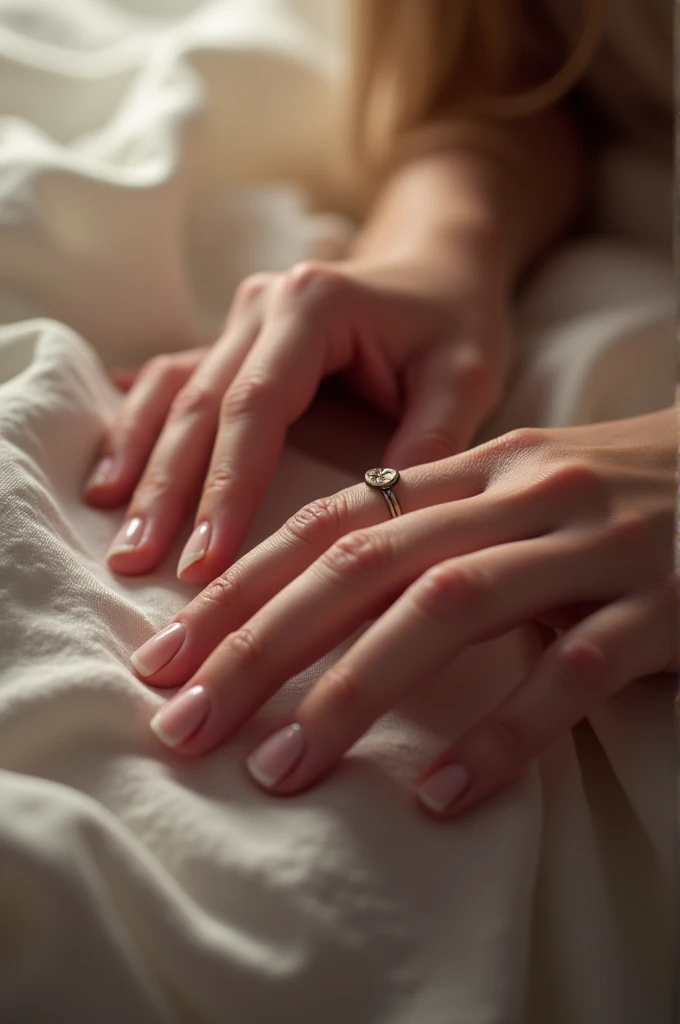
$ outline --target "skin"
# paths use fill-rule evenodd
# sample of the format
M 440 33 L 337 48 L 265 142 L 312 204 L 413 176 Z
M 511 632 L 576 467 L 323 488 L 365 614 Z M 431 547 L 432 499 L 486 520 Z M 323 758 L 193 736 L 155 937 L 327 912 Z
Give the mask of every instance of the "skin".
M 113 570 L 136 575 L 156 567 L 197 502 L 195 524 L 211 524 L 206 554 L 184 567 L 183 578 L 208 587 L 175 619 L 185 638 L 177 655 L 148 679 L 151 685 L 196 688 L 210 707 L 204 722 L 174 748 L 181 754 L 202 755 L 229 738 L 285 680 L 372 618 L 376 620 L 280 726 L 296 723 L 304 740 L 301 757 L 272 788 L 279 796 L 296 793 L 321 779 L 374 720 L 468 645 L 533 620 L 561 630 L 523 684 L 423 773 L 422 782 L 444 765 L 463 765 L 469 782 L 457 800 L 439 811 L 446 818 L 494 793 L 597 703 L 638 676 L 671 669 L 675 663 L 675 592 L 670 580 L 676 448 L 673 411 L 617 423 L 549 431 L 524 430 L 463 451 L 501 396 L 512 358 L 511 295 L 521 274 L 569 225 L 579 209 L 586 170 L 575 132 L 560 111 L 497 130 L 531 156 L 520 173 L 501 157 L 461 146 L 412 160 L 389 176 L 350 258 L 339 264 L 306 263 L 280 275 L 256 275 L 239 289 L 221 338 L 207 350 L 160 358 L 120 383 L 132 386 L 104 446 L 105 473 L 100 466 L 88 485 L 88 499 L 102 508 L 128 501 L 127 519 L 138 517 L 144 527 L 137 544 L 109 554 Z M 384 499 L 361 484 L 302 509 L 274 537 L 231 565 L 278 458 L 289 426 L 308 408 L 323 377 L 338 373 L 397 425 L 382 462 L 404 469 L 398 492 L 405 516 L 387 521 Z
M 533 257 L 567 225 L 577 208 L 585 168 L 572 126 L 559 110 L 508 129 L 500 129 L 493 154 L 460 147 L 415 158 L 392 172 L 376 198 L 372 214 L 347 260 L 334 264 L 306 262 L 282 274 L 257 274 L 245 281 L 236 295 L 221 337 L 210 348 L 152 359 L 135 378 L 122 374 L 118 380 L 130 387 L 86 490 L 87 500 L 103 508 L 129 502 L 125 521 L 138 523 L 134 543 L 115 541 L 108 559 L 115 572 L 144 574 L 159 564 L 190 513 L 206 539 L 201 557 L 180 561 L 180 577 L 203 586 L 231 563 L 244 539 L 276 465 L 289 428 L 311 404 L 323 378 L 343 372 L 353 389 L 397 425 L 384 456 L 385 463 L 402 468 L 462 451 L 500 400 L 512 359 L 511 298 L 516 280 Z M 509 162 L 503 148 L 519 146 L 540 158 L 527 160 L 523 176 Z
M 672 558 L 676 456 L 676 415 L 672 409 L 642 417 L 585 427 L 516 431 L 459 455 L 404 471 L 396 487 L 404 515 L 388 520 L 383 497 L 361 484 L 311 504 L 204 590 L 173 621 L 182 624 L 185 638 L 176 657 L 147 680 L 158 687 L 203 687 L 211 707 L 203 724 L 175 748 L 181 755 L 203 755 L 225 741 L 286 681 L 372 618 L 376 620 L 331 669 L 322 676 L 279 727 L 299 723 L 305 750 L 294 768 L 271 790 L 280 795 L 294 794 L 321 780 L 378 717 L 407 697 L 424 679 L 434 678 L 461 649 L 533 620 L 560 628 L 526 679 L 494 710 L 423 771 L 422 782 L 443 765 L 463 765 L 471 780 L 461 798 L 439 812 L 445 818 L 471 807 L 514 779 L 527 763 L 607 697 L 640 676 L 673 670 L 677 665 L 677 607 Z

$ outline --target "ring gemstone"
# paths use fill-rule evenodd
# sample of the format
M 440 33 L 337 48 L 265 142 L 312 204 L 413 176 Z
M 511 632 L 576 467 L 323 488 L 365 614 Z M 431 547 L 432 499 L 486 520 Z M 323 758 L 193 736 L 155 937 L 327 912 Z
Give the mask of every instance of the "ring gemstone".
M 385 489 L 390 488 L 398 482 L 399 478 L 399 471 L 391 468 L 374 468 L 368 470 L 365 474 L 365 481 L 368 486 L 379 489 Z

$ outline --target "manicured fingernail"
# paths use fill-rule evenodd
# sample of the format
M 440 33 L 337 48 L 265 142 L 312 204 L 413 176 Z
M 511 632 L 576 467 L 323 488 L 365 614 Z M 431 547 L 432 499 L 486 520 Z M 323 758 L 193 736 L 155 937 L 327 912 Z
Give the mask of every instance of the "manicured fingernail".
M 145 677 L 151 676 L 169 663 L 179 651 L 186 637 L 186 626 L 180 622 L 171 624 L 160 631 L 147 641 L 129 657 L 133 666 L 139 674 Z
M 452 764 L 441 767 L 421 783 L 417 790 L 418 799 L 430 809 L 436 813 L 441 813 L 451 805 L 469 786 L 471 779 L 470 774 L 466 768 L 457 764 Z
M 270 788 L 287 776 L 300 760 L 306 748 L 306 743 L 302 727 L 296 722 L 275 733 L 267 739 L 248 757 L 246 764 L 249 772 L 259 784 L 266 788 Z
M 104 457 L 97 465 L 91 475 L 86 485 L 87 490 L 99 487 L 109 483 L 113 475 L 114 457 L 109 455 Z
M 208 695 L 203 686 L 196 685 L 176 696 L 165 705 L 150 721 L 150 727 L 162 743 L 170 747 L 175 747 L 185 740 L 199 728 L 207 717 L 210 710 L 210 703 Z
M 115 536 L 107 556 L 109 558 L 115 555 L 128 553 L 135 550 L 141 539 L 144 529 L 144 520 L 140 517 L 134 517 L 125 523 Z
M 201 523 L 194 530 L 184 548 L 178 564 L 177 575 L 180 579 L 186 569 L 204 557 L 207 551 L 209 545 L 211 529 L 210 523 L 206 521 Z

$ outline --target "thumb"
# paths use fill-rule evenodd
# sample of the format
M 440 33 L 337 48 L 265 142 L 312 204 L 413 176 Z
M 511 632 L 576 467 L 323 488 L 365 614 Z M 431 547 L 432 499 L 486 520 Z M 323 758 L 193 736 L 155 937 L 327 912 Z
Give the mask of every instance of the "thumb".
M 407 364 L 404 373 L 404 415 L 386 450 L 384 464 L 399 468 L 431 462 L 459 453 L 466 448 L 493 407 L 500 391 L 500 380 L 478 348 L 457 342 L 443 343 L 420 354 Z

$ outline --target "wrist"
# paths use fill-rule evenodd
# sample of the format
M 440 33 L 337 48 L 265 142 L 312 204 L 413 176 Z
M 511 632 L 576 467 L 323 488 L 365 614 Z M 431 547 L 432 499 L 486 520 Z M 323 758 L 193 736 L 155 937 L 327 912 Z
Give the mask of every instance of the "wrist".
M 434 154 L 396 170 L 378 198 L 368 222 L 357 237 L 351 251 L 350 261 L 354 263 L 376 262 L 420 266 L 436 277 L 444 277 L 450 289 L 453 277 L 473 278 L 498 291 L 510 295 L 520 269 L 503 210 L 507 202 L 507 181 L 502 169 L 476 154 L 459 154 L 455 156 Z
M 514 283 L 510 264 L 501 234 L 495 224 L 481 219 L 463 218 L 457 223 L 451 222 L 397 238 L 387 244 L 373 245 L 358 244 L 344 264 L 348 272 L 364 280 L 395 286 L 406 291 L 429 295 L 458 309 L 462 299 L 479 299 L 487 303 L 509 304 Z

